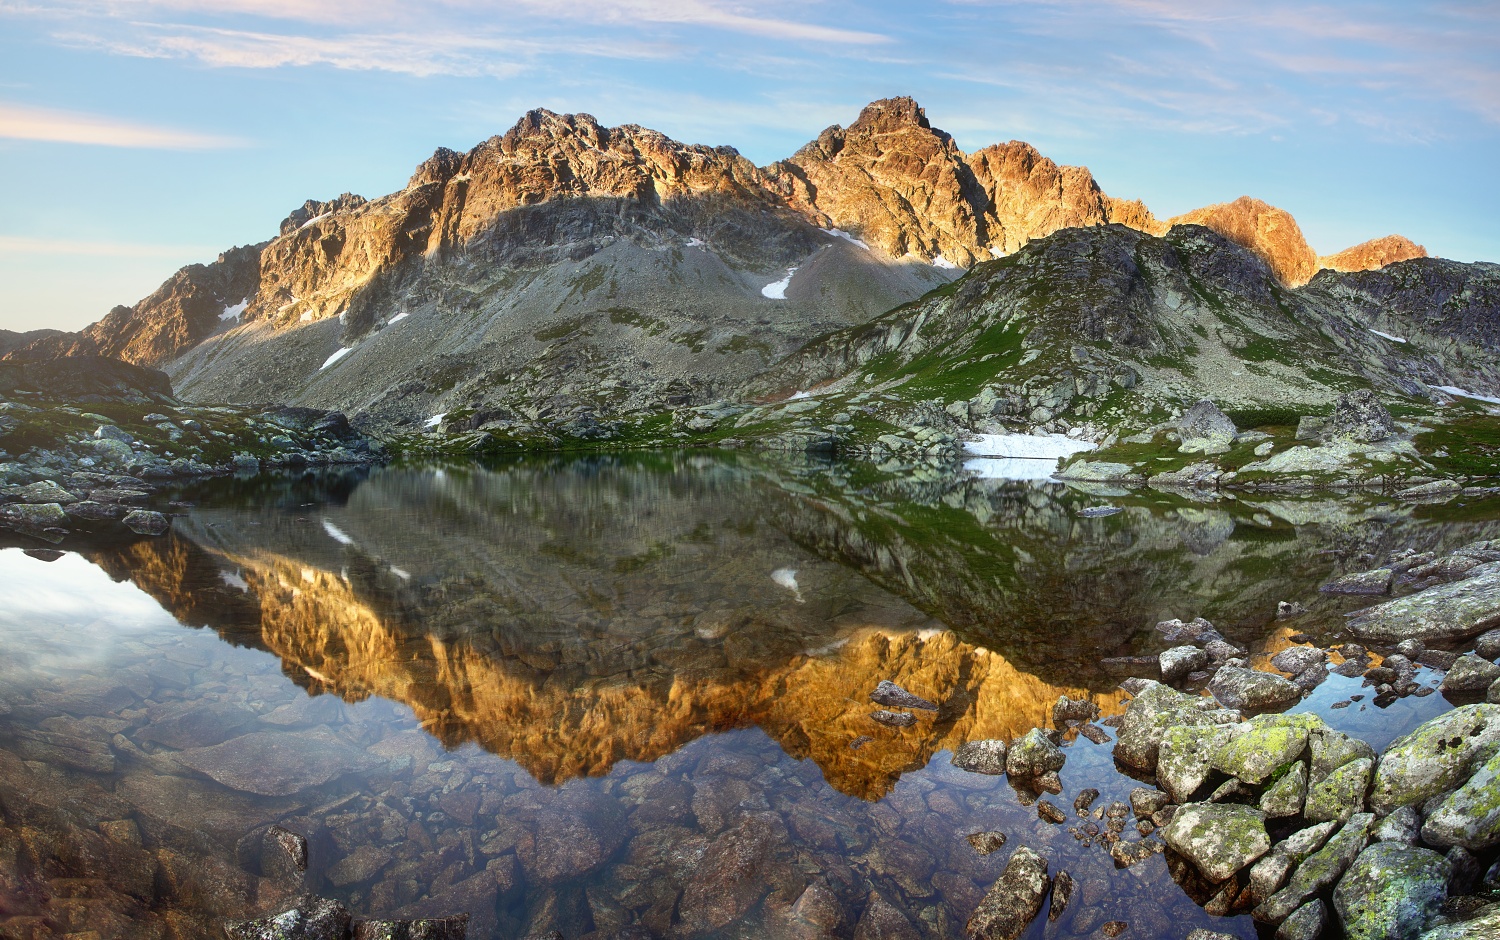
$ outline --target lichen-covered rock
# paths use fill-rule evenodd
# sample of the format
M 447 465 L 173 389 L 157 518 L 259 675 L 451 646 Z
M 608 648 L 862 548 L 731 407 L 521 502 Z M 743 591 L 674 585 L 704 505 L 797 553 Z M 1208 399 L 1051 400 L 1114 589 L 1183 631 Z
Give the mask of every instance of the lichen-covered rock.
M 1220 454 L 1230 450 L 1238 433 L 1232 420 L 1210 401 L 1204 398 L 1187 410 L 1178 423 L 1178 431 L 1182 442 L 1178 451 L 1186 453 Z
M 1206 668 L 1210 662 L 1209 656 L 1205 651 L 1193 646 L 1180 646 L 1162 652 L 1159 656 L 1159 665 L 1163 682 L 1171 683 L 1177 682 L 1191 673 Z
M 1471 653 L 1459 657 L 1443 679 L 1441 686 L 1441 691 L 1461 693 L 1485 691 L 1495 682 L 1500 679 L 1500 666 Z
M 1395 423 L 1390 413 L 1380 402 L 1373 391 L 1365 388 L 1341 394 L 1336 401 L 1332 417 L 1325 427 L 1325 434 L 1330 437 L 1341 438 L 1363 443 L 1376 442 L 1390 437 L 1395 432 Z
M 1257 715 L 1248 721 L 1231 726 L 1228 740 L 1215 749 L 1211 758 L 1212 767 L 1250 784 L 1258 784 L 1299 758 L 1306 749 L 1310 732 L 1327 727 L 1317 715 L 1305 714 L 1281 715 Z
M 1337 828 L 1337 823 L 1327 822 L 1298 831 L 1282 841 L 1274 844 L 1271 850 L 1250 868 L 1246 886 L 1246 894 L 1241 902 L 1252 905 L 1260 903 L 1273 895 L 1284 883 L 1288 874 L 1305 859 L 1322 847 L 1328 838 Z
M 277 915 L 256 920 L 230 923 L 224 928 L 231 940 L 346 940 L 350 927 L 351 915 L 338 901 L 308 897 L 298 899 L 295 906 Z
M 1368 758 L 1373 762 L 1377 755 L 1367 743 L 1331 728 L 1322 728 L 1309 733 L 1309 752 L 1311 759 L 1309 779 L 1314 783 L 1320 782 L 1336 769 L 1358 758 Z
M 1347 574 L 1321 586 L 1319 590 L 1324 593 L 1351 595 L 1378 596 L 1390 593 L 1394 572 L 1388 567 L 1369 571 Z
M 67 514 L 60 504 L 55 503 L 37 504 L 16 504 L 0 505 L 0 525 L 8 525 L 18 528 L 36 530 L 61 527 L 68 521 Z
M 1446 898 L 1451 866 L 1442 855 L 1423 848 L 1388 842 L 1373 844 L 1363 850 L 1339 882 L 1332 899 L 1348 940 L 1401 940 L 1418 935 L 1428 926 Z
M 1323 650 L 1309 646 L 1294 646 L 1277 653 L 1271 660 L 1271 665 L 1276 669 L 1294 676 L 1301 674 L 1309 669 L 1322 664 L 1326 661 L 1326 655 Z
M 1099 715 L 1099 707 L 1092 701 L 1088 699 L 1072 699 L 1065 695 L 1060 695 L 1052 708 L 1052 717 L 1055 728 L 1061 729 L 1065 727 L 1069 721 L 1087 722 L 1091 721 Z
M 976 773 L 992 775 L 1001 775 L 1005 773 L 1008 747 L 1006 741 L 995 739 L 966 742 L 953 753 L 952 764 L 960 769 Z
M 935 703 L 914 694 L 889 680 L 881 680 L 870 695 L 870 699 L 877 704 L 893 707 L 933 711 L 937 711 L 938 707 Z
M 1226 707 L 1250 712 L 1274 710 L 1284 708 L 1300 700 L 1302 693 L 1298 686 L 1277 674 L 1226 665 L 1216 673 L 1208 688 L 1215 698 Z
M 1465 921 L 1436 927 L 1422 934 L 1419 940 L 1491 940 L 1500 935 L 1500 904 L 1490 904 Z
M 1180 806 L 1162 832 L 1162 838 L 1171 848 L 1190 861 L 1209 880 L 1215 883 L 1224 881 L 1265 854 L 1272 844 L 1265 828 L 1265 814 L 1258 809 L 1235 804 L 1191 803 Z
M 1239 721 L 1241 716 L 1234 712 L 1220 708 L 1214 702 L 1202 697 L 1184 694 L 1158 682 L 1147 680 L 1126 708 L 1114 754 L 1121 762 L 1138 769 L 1151 771 L 1155 769 L 1163 734 L 1171 727 L 1220 725 Z
M 1500 621 L 1500 563 L 1490 563 L 1475 569 L 1463 580 L 1434 587 L 1357 612 L 1347 621 L 1350 632 L 1361 639 L 1392 643 L 1411 638 L 1427 643 L 1455 641 L 1482 633 Z
M 1384 842 L 1395 842 L 1411 845 L 1417 844 L 1421 837 L 1422 818 L 1415 806 L 1401 806 L 1382 819 L 1372 834 L 1373 841 Z
M 1280 924 L 1307 899 L 1334 885 L 1367 844 L 1369 833 L 1374 821 L 1374 814 L 1362 813 L 1354 816 L 1320 849 L 1309 856 L 1297 867 L 1287 885 L 1256 907 L 1252 913 L 1255 919 L 1263 923 Z
M 1000 877 L 986 894 L 967 922 L 965 934 L 969 940 L 1017 940 L 1039 913 L 1050 886 L 1047 860 L 1023 845 L 1013 853 Z
M 134 510 L 123 516 L 123 524 L 137 534 L 148 535 L 160 535 L 166 533 L 171 527 L 170 519 L 161 513 L 148 510 Z
M 1356 813 L 1363 811 L 1373 769 L 1373 763 L 1367 758 L 1358 758 L 1332 771 L 1321 781 L 1309 787 L 1303 810 L 1304 818 L 1310 822 L 1345 821 Z
M 1129 793 L 1129 800 L 1132 811 L 1137 818 L 1143 819 L 1148 818 L 1165 807 L 1170 803 L 1170 799 L 1166 793 L 1149 787 L 1136 787 Z
M 1484 852 L 1500 844 L 1500 753 L 1497 753 L 1475 771 L 1462 787 L 1442 799 L 1429 813 L 1420 831 L 1423 841 L 1432 846 L 1460 846 L 1471 852 Z
M 1415 804 L 1459 787 L 1469 777 L 1474 759 L 1482 755 L 1485 760 L 1500 747 L 1500 705 L 1475 704 L 1461 707 L 1434 718 L 1391 744 L 1380 757 L 1370 795 L 1370 806 L 1378 813 L 1386 814 L 1400 806 Z
M 1294 816 L 1302 811 L 1307 792 L 1307 765 L 1299 761 L 1292 764 L 1289 770 L 1269 787 L 1262 796 L 1259 805 L 1268 818 L 1280 818 Z
M 1274 940 L 1316 940 L 1321 935 L 1327 920 L 1326 908 L 1322 900 L 1316 898 L 1301 906 L 1278 927 Z
M 1187 803 L 1206 780 L 1212 768 L 1212 759 L 1218 748 L 1228 741 L 1233 725 L 1179 725 L 1167 729 L 1160 739 L 1156 769 L 1157 779 L 1175 803 Z
M 1058 771 L 1064 766 L 1066 758 L 1061 749 L 1048 738 L 1045 732 L 1035 728 L 1010 744 L 1006 758 L 1006 772 L 1013 777 L 1035 777 L 1053 771 Z

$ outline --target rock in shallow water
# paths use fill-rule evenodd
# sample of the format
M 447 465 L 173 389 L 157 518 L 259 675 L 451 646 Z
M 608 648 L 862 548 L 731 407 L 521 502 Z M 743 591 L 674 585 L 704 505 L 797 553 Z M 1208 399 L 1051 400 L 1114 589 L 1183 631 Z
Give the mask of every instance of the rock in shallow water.
M 1229 726 L 1229 739 L 1216 748 L 1211 758 L 1211 764 L 1214 768 L 1251 784 L 1259 784 L 1297 758 L 1306 750 L 1309 734 L 1326 726 L 1316 715 L 1305 714 L 1283 715 L 1259 715 L 1243 723 Z
M 1465 654 L 1458 658 L 1445 676 L 1441 685 L 1441 691 L 1462 693 L 1486 691 L 1500 676 L 1500 666 L 1473 654 Z
M 1308 899 L 1334 885 L 1366 845 L 1374 819 L 1374 814 L 1362 813 L 1354 816 L 1321 848 L 1309 856 L 1297 867 L 1287 885 L 1258 906 L 1253 912 L 1255 920 L 1265 923 L 1280 924 Z
M 1206 878 L 1215 883 L 1222 882 L 1263 855 L 1270 849 L 1271 843 L 1265 828 L 1265 814 L 1258 809 L 1235 804 L 1194 803 L 1180 806 L 1161 834 L 1167 845 L 1193 863 Z
M 1247 711 L 1265 711 L 1283 708 L 1300 700 L 1302 693 L 1297 685 L 1276 674 L 1226 665 L 1216 673 L 1208 688 L 1215 698 L 1226 707 Z
M 1039 913 L 1050 886 L 1047 861 L 1029 848 L 1020 847 L 1012 854 L 1001 876 L 989 890 L 968 921 L 965 934 L 968 940 L 1017 940 Z
M 877 704 L 893 707 L 937 711 L 939 707 L 934 703 L 918 696 L 889 680 L 881 680 L 870 696 L 871 700 Z
M 1003 775 L 1006 771 L 1006 762 L 1008 746 L 1006 741 L 995 739 L 966 742 L 954 752 L 951 762 L 954 766 L 970 772 L 991 775 Z
M 336 901 L 316 898 L 302 898 L 294 907 L 272 917 L 228 924 L 225 929 L 231 940 L 347 940 L 351 919 L 349 911 Z
M 1011 744 L 1006 755 L 1006 772 L 1013 777 L 1036 777 L 1062 768 L 1066 760 L 1065 754 L 1039 729 L 1034 729 Z
M 325 729 L 320 728 L 306 732 L 253 732 L 213 746 L 182 751 L 174 756 L 177 761 L 233 789 L 265 796 L 286 796 L 326 782 L 346 773 L 368 771 L 384 763 L 367 755 Z
M 1420 934 L 1440 910 L 1446 895 L 1451 866 L 1444 857 L 1427 849 L 1387 842 L 1373 844 L 1363 850 L 1340 881 L 1334 893 L 1334 904 L 1348 940 L 1400 940 Z
M 1181 726 L 1204 726 L 1228 724 L 1240 720 L 1241 716 L 1236 712 L 1220 708 L 1212 701 L 1201 697 L 1184 694 L 1158 682 L 1145 680 L 1128 706 L 1120 726 L 1120 731 L 1114 754 L 1123 763 L 1141 770 L 1155 771 L 1163 736 L 1169 728 Z
M 1362 639 L 1393 643 L 1410 638 L 1421 640 L 1427 643 L 1458 640 L 1484 632 L 1500 620 L 1500 563 L 1490 563 L 1474 569 L 1466 580 L 1435 587 L 1351 614 L 1348 624 L 1349 630 Z
M 170 519 L 161 513 L 148 510 L 133 510 L 125 515 L 122 521 L 125 526 L 135 533 L 145 535 L 161 535 L 166 533 L 171 527 Z
M 1174 683 L 1186 677 L 1192 673 L 1206 668 L 1210 661 L 1207 653 L 1193 646 L 1180 646 L 1162 652 L 1159 656 L 1159 666 L 1163 682 Z

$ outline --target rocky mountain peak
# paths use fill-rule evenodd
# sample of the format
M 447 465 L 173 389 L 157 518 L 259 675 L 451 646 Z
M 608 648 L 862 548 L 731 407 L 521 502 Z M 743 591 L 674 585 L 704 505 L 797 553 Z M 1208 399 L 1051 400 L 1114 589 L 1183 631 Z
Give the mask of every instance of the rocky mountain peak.
M 849 128 L 850 133 L 887 133 L 913 127 L 932 130 L 924 109 L 912 98 L 904 96 L 877 100 L 865 106 L 857 119 Z M 935 131 L 938 136 L 946 138 L 946 133 Z
M 1210 205 L 1173 218 L 1169 224 L 1196 224 L 1208 227 L 1261 256 L 1267 262 L 1278 279 L 1290 286 L 1299 286 L 1307 282 L 1318 270 L 1318 256 L 1309 246 L 1295 219 L 1286 211 L 1249 196 L 1242 196 L 1232 202 Z
M 1424 247 L 1401 235 L 1393 234 L 1370 240 L 1337 253 L 1320 258 L 1320 267 L 1342 272 L 1353 272 L 1377 269 L 1402 261 L 1428 257 L 1428 251 Z

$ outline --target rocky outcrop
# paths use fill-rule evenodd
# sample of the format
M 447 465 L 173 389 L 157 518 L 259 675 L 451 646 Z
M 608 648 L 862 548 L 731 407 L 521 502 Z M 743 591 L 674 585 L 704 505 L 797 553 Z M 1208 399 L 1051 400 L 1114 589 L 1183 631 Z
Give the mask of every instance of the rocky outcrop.
M 1318 259 L 1319 268 L 1342 272 L 1354 272 L 1380 269 L 1397 262 L 1429 257 L 1426 249 L 1403 236 L 1394 234 L 1367 241 L 1331 255 L 1323 256 Z
M 1288 212 L 1247 196 L 1242 196 L 1233 202 L 1212 205 L 1188 212 L 1170 220 L 1170 224 L 1197 224 L 1206 226 L 1251 251 L 1266 261 L 1271 270 L 1282 283 L 1292 286 L 1304 284 L 1318 272 L 1318 256 L 1308 245 L 1296 221 Z

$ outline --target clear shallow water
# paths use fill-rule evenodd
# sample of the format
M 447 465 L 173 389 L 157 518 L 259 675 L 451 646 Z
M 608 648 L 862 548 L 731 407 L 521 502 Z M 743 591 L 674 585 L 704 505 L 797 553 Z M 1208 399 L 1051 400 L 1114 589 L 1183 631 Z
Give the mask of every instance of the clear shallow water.
M 1070 739 L 1057 803 L 1070 818 L 1055 826 L 1005 780 L 955 771 L 947 757 L 961 742 L 1045 727 L 1056 696 L 1091 697 L 1110 715 L 1122 710 L 1107 657 L 1159 652 L 1158 619 L 1203 615 L 1258 654 L 1275 653 L 1296 630 L 1330 641 L 1348 604 L 1317 595 L 1318 584 L 1404 547 L 1435 550 L 1498 534 L 1495 511 L 1469 507 L 1459 520 L 1366 500 L 1270 500 L 1193 503 L 1159 494 L 1087 493 L 1050 484 L 878 477 L 865 468 L 653 455 L 216 482 L 177 495 L 188 504 L 168 539 L 62 546 L 63 555 L 0 547 L 0 929 L 22 937 L 95 930 L 102 936 L 215 935 L 223 918 L 258 914 L 303 889 L 342 899 L 362 916 L 474 913 L 474 936 L 517 936 L 554 929 L 577 936 L 955 936 L 1016 845 L 1031 845 L 1081 885 L 1066 915 L 1032 925 L 1035 936 L 1092 936 L 1106 920 L 1128 921 L 1132 936 L 1179 936 L 1196 924 L 1251 938 L 1249 918 L 1211 918 L 1175 883 L 1163 855 L 1118 870 L 1104 847 L 1075 839 L 1074 796 L 1092 786 L 1103 808 L 1139 784 L 1115 770 L 1109 745 Z M 1448 706 L 1440 695 L 1331 709 L 1366 688 L 1335 675 L 1301 705 L 1378 746 Z M 868 691 L 888 677 L 944 706 L 907 730 L 871 722 Z M 260 832 L 274 822 L 310 836 L 312 869 L 298 885 L 262 854 Z M 982 857 L 963 838 L 982 829 L 1006 832 L 1007 847 Z M 1309 604 L 1309 617 L 1274 623 L 1277 600 Z M 1091 519 L 1078 512 L 1107 504 L 1122 511 Z

